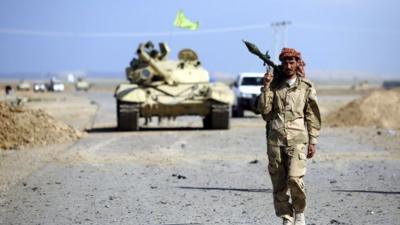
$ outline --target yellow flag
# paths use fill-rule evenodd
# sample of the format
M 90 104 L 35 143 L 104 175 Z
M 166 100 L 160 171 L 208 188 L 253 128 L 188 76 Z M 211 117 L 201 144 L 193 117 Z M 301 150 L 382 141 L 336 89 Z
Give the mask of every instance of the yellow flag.
M 197 30 L 199 27 L 199 22 L 193 22 L 188 19 L 184 14 L 182 10 L 179 10 L 174 21 L 174 26 L 181 28 L 192 30 Z

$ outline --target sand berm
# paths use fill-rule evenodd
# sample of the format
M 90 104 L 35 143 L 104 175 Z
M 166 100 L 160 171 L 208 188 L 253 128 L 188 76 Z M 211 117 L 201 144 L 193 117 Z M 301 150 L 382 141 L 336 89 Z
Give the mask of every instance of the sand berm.
M 83 133 L 64 123 L 56 120 L 44 111 L 39 109 L 40 110 L 29 109 L 23 106 L 12 106 L 4 102 L 0 102 L 0 149 L 17 149 L 60 143 L 79 139 L 83 134 Z
M 393 128 L 400 129 L 400 88 L 397 89 L 387 90 L 379 90 L 372 92 L 372 93 L 361 98 L 353 101 L 333 112 L 326 117 L 326 125 L 343 127 L 357 126 L 374 126 L 380 128 Z

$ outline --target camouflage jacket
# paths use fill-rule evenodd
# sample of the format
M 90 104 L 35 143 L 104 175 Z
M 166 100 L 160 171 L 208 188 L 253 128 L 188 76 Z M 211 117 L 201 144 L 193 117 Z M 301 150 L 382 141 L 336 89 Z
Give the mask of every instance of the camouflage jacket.
M 261 92 L 257 106 L 257 110 L 262 114 L 264 120 L 267 121 L 267 143 L 278 146 L 290 146 L 302 143 L 307 143 L 316 144 L 321 126 L 321 118 L 316 95 L 316 91 L 311 82 L 298 76 L 295 82 L 291 87 L 285 80 L 275 85 L 274 83 L 268 88 L 261 88 Z

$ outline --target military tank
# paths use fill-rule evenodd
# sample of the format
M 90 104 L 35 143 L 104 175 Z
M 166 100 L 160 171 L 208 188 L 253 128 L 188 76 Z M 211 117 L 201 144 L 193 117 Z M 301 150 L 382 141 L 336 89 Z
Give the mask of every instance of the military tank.
M 203 118 L 203 127 L 206 129 L 229 129 L 229 116 L 230 106 L 233 102 L 234 98 L 234 94 L 227 85 L 218 82 L 214 83 L 210 83 L 209 72 L 202 67 L 197 55 L 192 49 L 182 49 L 178 55 L 178 60 L 170 60 L 167 58 L 170 50 L 166 43 L 159 43 L 159 49 L 155 48 L 152 42 L 148 42 L 139 44 L 136 52 L 137 57 L 133 58 L 126 70 L 126 77 L 129 83 L 119 84 L 116 88 L 114 96 L 116 98 L 117 112 L 117 125 L 119 130 L 132 131 L 136 131 L 140 129 L 139 118 L 151 119 L 153 117 L 174 117 L 187 115 L 200 116 Z
M 90 89 L 91 85 L 88 81 L 81 77 L 80 77 L 75 84 L 75 90 L 78 91 L 86 91 L 86 92 Z
M 22 80 L 21 80 L 19 84 L 17 86 L 17 90 L 20 91 L 30 91 L 31 89 L 31 85 L 28 81 Z

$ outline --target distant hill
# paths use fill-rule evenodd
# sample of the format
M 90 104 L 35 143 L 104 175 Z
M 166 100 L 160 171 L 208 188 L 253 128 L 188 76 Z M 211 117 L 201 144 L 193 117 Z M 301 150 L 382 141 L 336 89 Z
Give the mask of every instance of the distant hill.
M 400 80 L 400 74 L 372 74 L 360 72 L 350 71 L 332 71 L 317 70 L 313 71 L 308 71 L 307 76 L 310 80 L 323 83 L 328 82 L 351 82 L 356 83 L 364 80 L 373 81 L 396 80 Z M 70 72 L 64 71 L 62 72 L 38 73 L 14 73 L 0 74 L 0 79 L 15 79 L 19 80 L 23 79 L 30 80 L 47 80 L 52 77 L 56 77 L 63 80 L 66 80 L 68 74 L 71 73 L 77 77 L 82 76 L 87 78 L 100 79 L 120 79 L 125 80 L 125 76 L 124 71 L 114 72 L 96 72 L 90 71 L 86 72 L 78 71 L 72 71 Z M 214 81 L 221 81 L 226 83 L 230 83 L 234 81 L 236 77 L 239 72 L 263 72 L 261 71 L 239 71 L 236 73 L 214 71 L 210 72 L 211 80 Z
M 47 73 L 31 72 L 8 73 L 0 73 L 0 79 L 12 79 L 23 80 L 21 79 L 28 80 L 47 80 L 53 77 L 54 77 L 58 78 L 62 80 L 66 80 L 68 76 L 68 74 L 72 74 L 76 77 L 94 78 L 107 79 L 125 79 L 125 75 L 123 71 L 119 72 L 98 72 L 70 71 L 64 71 L 62 72 L 51 72 Z
M 310 79 L 319 80 L 347 80 L 351 81 L 356 80 L 377 80 L 396 79 L 400 79 L 400 74 L 377 74 L 361 72 L 351 71 L 334 71 L 314 70 L 316 71 L 311 71 L 307 74 Z

